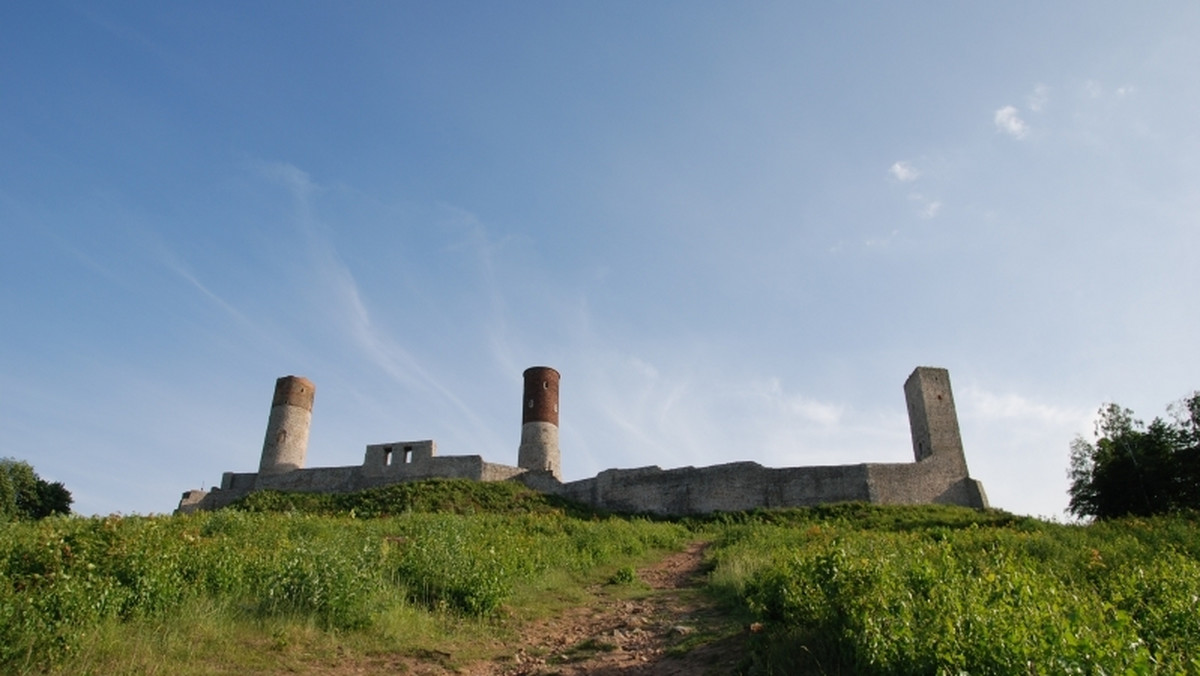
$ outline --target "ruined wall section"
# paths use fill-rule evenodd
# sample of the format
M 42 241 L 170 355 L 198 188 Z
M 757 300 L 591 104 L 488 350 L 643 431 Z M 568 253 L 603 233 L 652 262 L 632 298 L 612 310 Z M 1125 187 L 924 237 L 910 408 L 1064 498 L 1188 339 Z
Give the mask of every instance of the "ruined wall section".
M 270 475 L 259 475 L 255 490 L 267 490 L 309 492 L 350 492 L 358 489 L 361 484 L 361 468 L 356 466 L 339 466 L 297 470 L 286 474 Z
M 599 509 L 617 512 L 648 513 L 662 515 L 695 515 L 723 511 L 739 511 L 760 508 L 806 506 L 839 501 L 864 501 L 870 499 L 865 465 L 768 468 L 754 462 L 739 462 L 700 468 L 688 467 L 664 470 L 654 466 L 634 469 L 613 469 L 602 472 L 595 478 L 564 484 L 554 492 L 543 486 L 530 486 L 569 498 Z
M 483 462 L 481 470 L 480 481 L 503 481 L 512 479 L 527 473 L 529 471 L 522 468 L 505 465 L 497 463 Z
M 303 470 L 255 481 L 255 474 L 232 474 L 227 489 L 189 499 L 186 493 L 179 511 L 219 508 L 257 489 L 327 492 L 347 492 L 428 478 L 461 478 L 482 481 L 516 480 L 538 491 L 565 497 L 604 511 L 665 515 L 695 515 L 765 508 L 813 506 L 833 502 L 860 501 L 882 504 L 952 504 L 980 508 L 989 506 L 980 482 L 945 471 L 936 460 L 918 463 L 768 468 L 750 461 L 705 467 L 609 469 L 592 478 L 563 484 L 547 472 L 530 472 L 521 468 L 485 462 L 480 456 L 451 456 L 409 465 L 403 473 L 367 476 L 359 466 Z
M 983 509 L 989 506 L 981 482 L 953 471 L 953 465 L 948 469 L 933 458 L 919 463 L 889 464 L 864 464 L 867 476 L 867 487 L 870 502 L 878 504 L 901 505 L 930 504 L 950 504 Z
M 553 486 L 536 477 L 519 476 L 518 480 L 535 489 L 569 498 L 598 509 L 617 512 L 669 515 L 699 515 L 722 511 L 740 511 L 760 508 L 801 507 L 837 502 L 859 501 L 894 505 L 938 503 L 986 508 L 988 504 L 981 484 L 976 480 L 946 472 L 935 463 L 881 464 L 768 468 L 753 462 L 739 462 L 701 468 L 689 467 L 666 470 L 655 467 L 605 470 L 594 478 Z
M 257 483 L 258 477 L 258 473 L 243 473 L 225 472 L 222 477 L 220 490 L 249 491 L 254 489 Z
M 199 489 L 193 489 L 183 492 L 180 501 L 175 510 L 174 514 L 189 514 L 203 510 L 210 511 L 226 506 L 228 502 L 219 504 L 216 496 L 224 493 L 218 490 L 212 492 Z
M 373 478 L 378 477 L 404 477 L 416 467 L 436 459 L 436 443 L 432 440 L 422 440 L 420 441 L 405 441 L 371 444 L 366 447 L 362 468 L 364 476 Z
M 279 474 L 241 473 L 226 472 L 223 476 L 221 487 L 208 492 L 193 490 L 184 493 L 177 509 L 181 513 L 217 509 L 228 505 L 254 491 L 265 490 L 329 493 L 346 493 L 411 481 L 430 479 L 467 479 L 477 481 L 498 481 L 507 480 L 524 473 L 525 469 L 484 461 L 480 455 L 437 457 L 434 441 L 427 440 L 368 445 L 363 465 L 301 469 Z

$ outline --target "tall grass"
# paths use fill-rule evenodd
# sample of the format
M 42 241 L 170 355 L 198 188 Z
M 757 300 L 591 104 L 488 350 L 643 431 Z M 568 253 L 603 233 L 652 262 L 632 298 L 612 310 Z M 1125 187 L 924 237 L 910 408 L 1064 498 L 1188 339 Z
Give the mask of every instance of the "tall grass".
M 865 528 L 837 519 L 796 519 L 782 525 L 760 521 L 724 527 L 713 553 L 712 587 L 757 622 L 754 646 L 759 667 L 769 673 L 882 674 L 1200 673 L 1200 529 L 1195 521 L 1184 517 L 1071 526 L 1021 520 L 1001 526 L 981 512 L 978 521 L 925 522 L 911 508 L 906 518 L 874 520 L 875 528 Z M 907 510 L 889 510 L 898 518 Z
M 582 571 L 658 547 L 678 545 L 687 533 L 678 525 L 614 519 L 578 520 L 556 512 L 468 515 L 413 512 L 394 517 L 369 519 L 296 513 L 264 513 L 226 510 L 175 517 L 58 518 L 0 526 L 0 673 L 31 671 L 69 658 L 88 634 L 115 623 L 154 621 L 200 605 L 237 619 L 299 618 L 329 632 L 365 629 L 404 604 L 481 618 L 496 612 L 512 595 L 514 588 L 552 570 Z
M 885 674 L 1200 673 L 1200 527 L 1194 515 L 1076 525 L 1053 524 L 1007 514 L 940 507 L 892 508 L 852 505 L 727 515 L 676 523 L 604 516 L 537 496 L 520 487 L 436 482 L 422 495 L 420 486 L 330 499 L 271 493 L 234 509 L 176 517 L 51 518 L 43 521 L 0 525 L 0 673 L 207 673 L 276 668 L 280 659 L 336 658 L 346 637 L 437 633 L 437 617 L 469 628 L 502 625 L 514 600 L 537 604 L 543 590 L 570 576 L 605 575 L 650 553 L 699 537 L 713 540 L 708 589 L 752 625 L 750 673 Z M 232 631 L 254 634 L 240 657 L 221 649 Z M 121 647 L 134 641 L 152 648 Z

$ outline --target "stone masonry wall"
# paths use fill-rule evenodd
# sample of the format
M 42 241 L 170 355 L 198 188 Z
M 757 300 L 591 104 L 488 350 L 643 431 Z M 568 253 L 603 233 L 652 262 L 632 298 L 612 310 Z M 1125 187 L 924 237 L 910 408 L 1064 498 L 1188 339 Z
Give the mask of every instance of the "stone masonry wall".
M 867 501 L 882 504 L 910 504 L 943 503 L 982 508 L 988 507 L 980 483 L 931 462 L 903 464 L 868 464 L 787 468 L 767 468 L 751 461 L 698 468 L 690 467 L 666 470 L 655 467 L 607 470 L 590 479 L 563 484 L 556 490 L 531 484 L 535 488 L 560 495 L 599 509 L 617 512 L 669 515 L 695 515 L 721 511 L 738 511 L 759 508 L 810 506 L 832 502 Z
M 829 502 L 866 501 L 881 504 L 940 503 L 982 508 L 989 506 L 982 485 L 968 474 L 947 370 L 919 366 L 904 385 L 916 463 L 767 468 L 753 462 L 737 462 L 706 467 L 609 469 L 592 478 L 562 484 L 558 477 L 558 372 L 545 366 L 526 370 L 526 408 L 518 467 L 485 462 L 481 456 L 436 456 L 436 444 L 430 440 L 368 445 L 362 466 L 284 469 L 273 447 L 265 447 L 263 457 L 271 472 L 224 474 L 220 490 L 185 492 L 177 512 L 220 508 L 255 490 L 318 492 L 350 492 L 402 482 L 434 478 L 456 478 L 484 481 L 518 480 L 533 489 L 571 499 L 595 508 L 615 512 L 690 515 L 761 508 L 810 506 Z M 532 425 L 552 426 L 555 432 L 553 443 L 527 448 L 525 429 Z M 312 383 L 290 376 L 278 383 L 300 383 L 311 407 Z M 297 407 L 279 392 L 278 384 L 274 408 Z M 297 462 L 303 463 L 303 454 L 295 454 Z
M 510 479 L 526 471 L 519 468 L 486 462 L 478 455 L 458 456 L 424 457 L 418 461 L 383 467 L 371 465 L 300 469 L 283 474 L 265 475 L 250 473 L 227 473 L 223 476 L 222 487 L 209 492 L 199 491 L 188 491 L 181 500 L 178 511 L 185 512 L 223 507 L 254 491 L 265 490 L 308 492 L 353 492 L 403 482 L 439 478 L 456 478 L 480 481 L 498 481 Z

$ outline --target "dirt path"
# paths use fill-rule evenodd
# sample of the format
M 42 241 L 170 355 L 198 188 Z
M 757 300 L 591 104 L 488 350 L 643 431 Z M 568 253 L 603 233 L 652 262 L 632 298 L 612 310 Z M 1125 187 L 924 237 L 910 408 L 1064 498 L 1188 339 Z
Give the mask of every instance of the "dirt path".
M 691 676 L 737 674 L 744 654 L 745 634 L 714 608 L 702 593 L 705 542 L 692 542 L 688 547 L 636 572 L 638 581 L 631 585 L 612 584 L 589 587 L 590 603 L 565 610 L 559 616 L 526 624 L 495 659 L 463 664 L 436 650 L 422 655 L 378 655 L 364 659 L 340 661 L 330 670 L 313 670 L 311 663 L 305 673 L 324 676 L 343 676 L 387 673 L 417 676 L 573 676 L 585 674 L 599 676 Z
M 702 582 L 704 542 L 695 542 L 686 549 L 637 572 L 640 580 L 651 587 L 648 593 L 632 598 L 619 598 L 609 585 L 592 589 L 599 599 L 591 607 L 573 608 L 558 617 L 535 623 L 522 632 L 521 645 L 509 661 L 469 667 L 462 672 L 470 675 L 503 674 L 507 676 L 640 675 L 647 674 L 668 675 L 732 674 L 741 660 L 743 638 L 735 633 L 730 637 L 728 623 L 705 602 L 698 589 Z

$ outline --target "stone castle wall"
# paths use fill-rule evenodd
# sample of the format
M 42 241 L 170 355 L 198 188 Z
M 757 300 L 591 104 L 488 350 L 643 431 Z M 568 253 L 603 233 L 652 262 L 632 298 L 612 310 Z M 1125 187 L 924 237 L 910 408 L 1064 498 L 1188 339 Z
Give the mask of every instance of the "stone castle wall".
M 372 449 L 380 445 L 368 446 L 367 459 L 364 465 L 300 469 L 278 474 L 240 473 L 227 472 L 223 477 L 221 488 L 207 493 L 200 491 L 188 491 L 179 505 L 179 510 L 185 512 L 223 507 L 255 491 L 267 490 L 326 493 L 348 493 L 402 482 L 438 478 L 468 479 L 478 481 L 501 481 L 511 479 L 526 471 L 519 468 L 487 462 L 479 455 L 463 456 L 424 457 L 402 464 L 383 466 L 370 461 L 379 456 Z M 397 442 L 394 446 L 415 445 L 433 445 L 432 441 L 418 442 Z
M 530 453 L 524 429 L 531 425 L 558 425 L 558 373 L 544 366 L 527 370 L 525 400 L 534 392 L 533 416 L 526 412 L 523 423 L 520 467 L 485 462 L 481 456 L 436 456 L 436 444 L 431 440 L 368 445 L 363 465 L 251 473 L 225 473 L 220 490 L 185 492 L 177 512 L 220 508 L 256 490 L 315 492 L 351 492 L 401 482 L 435 478 L 459 478 L 480 481 L 517 480 L 538 491 L 561 496 L 606 511 L 668 515 L 691 515 L 762 508 L 811 506 L 830 502 L 863 501 L 881 504 L 953 504 L 984 509 L 989 505 L 981 484 L 968 476 L 947 370 L 918 367 L 905 383 L 915 463 L 861 464 L 783 468 L 768 468 L 753 462 L 736 462 L 708 467 L 609 469 L 592 478 L 564 483 L 559 480 L 557 434 Z M 542 385 L 547 374 L 553 379 L 553 387 Z M 273 439 L 269 426 L 267 445 Z
M 979 508 L 988 507 L 981 484 L 976 480 L 943 471 L 932 463 L 872 464 L 771 468 L 752 462 L 738 462 L 698 468 L 688 467 L 666 470 L 656 467 L 606 470 L 594 478 L 563 484 L 556 490 L 534 483 L 532 487 L 608 511 L 665 515 L 693 515 L 764 508 L 811 506 L 834 502 L 861 501 L 882 504 L 954 504 Z

